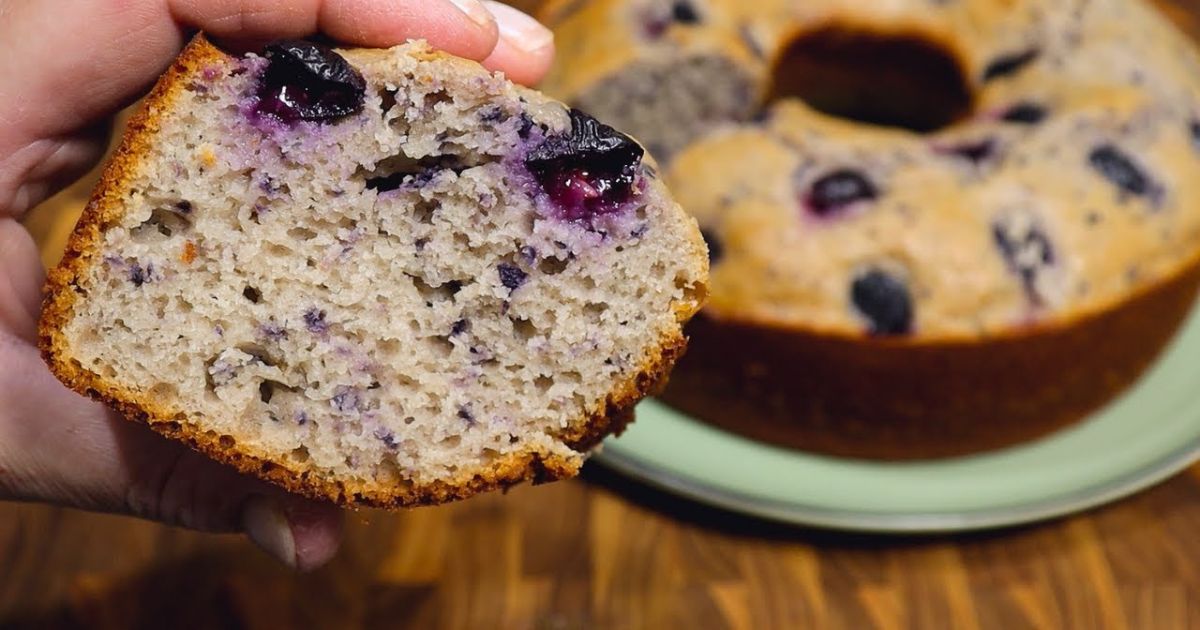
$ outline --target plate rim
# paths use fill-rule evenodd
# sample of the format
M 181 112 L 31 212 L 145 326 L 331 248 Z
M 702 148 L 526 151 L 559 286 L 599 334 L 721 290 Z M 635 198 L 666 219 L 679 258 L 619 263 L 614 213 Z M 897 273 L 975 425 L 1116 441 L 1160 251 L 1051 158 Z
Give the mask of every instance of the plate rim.
M 1072 489 L 1060 494 L 1025 503 L 964 511 L 903 513 L 837 509 L 765 497 L 757 497 L 730 490 L 691 476 L 675 473 L 642 458 L 623 453 L 616 443 L 609 443 L 592 457 L 600 464 L 660 489 L 703 503 L 731 511 L 788 524 L 851 532 L 883 534 L 942 534 L 1009 527 L 1043 521 L 1081 512 L 1119 500 L 1169 479 L 1200 460 L 1200 439 L 1195 439 L 1142 466 L 1096 484 Z

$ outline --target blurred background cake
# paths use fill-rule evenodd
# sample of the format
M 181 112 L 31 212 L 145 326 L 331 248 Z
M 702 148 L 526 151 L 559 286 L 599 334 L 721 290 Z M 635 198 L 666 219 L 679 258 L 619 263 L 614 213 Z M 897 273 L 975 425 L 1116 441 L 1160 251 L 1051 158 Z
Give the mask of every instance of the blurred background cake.
M 1138 0 L 784 1 L 741 3 L 728 0 L 552 0 L 540 13 L 556 30 L 560 59 L 544 87 L 550 93 L 634 133 L 664 165 L 670 187 L 705 230 L 713 263 L 712 302 L 692 327 L 693 347 L 674 376 L 665 400 L 697 417 L 754 437 L 809 450 L 860 457 L 917 458 L 973 453 L 1032 439 L 1078 420 L 1128 387 L 1150 365 L 1191 309 L 1200 277 L 1200 64 L 1192 45 L 1152 8 Z

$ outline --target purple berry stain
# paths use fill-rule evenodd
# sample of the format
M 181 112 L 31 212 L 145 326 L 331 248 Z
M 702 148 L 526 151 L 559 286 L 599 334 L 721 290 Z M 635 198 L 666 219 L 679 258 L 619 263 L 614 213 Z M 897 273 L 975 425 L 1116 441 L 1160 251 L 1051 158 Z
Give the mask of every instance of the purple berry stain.
M 147 273 L 139 264 L 133 263 L 130 268 L 129 273 L 129 279 L 136 287 L 140 287 L 147 282 Z
M 399 447 L 399 443 L 393 432 L 382 427 L 377 429 L 373 433 L 374 436 L 390 449 L 396 449 Z
M 362 76 L 341 56 L 328 47 L 306 41 L 285 41 L 267 46 L 265 53 L 268 64 L 259 81 L 254 112 L 259 115 L 273 118 L 289 124 L 301 120 L 313 122 L 331 122 L 362 110 L 366 83 Z
M 826 217 L 844 210 L 856 204 L 877 199 L 879 195 L 877 187 L 860 172 L 850 169 L 838 169 L 824 176 L 815 181 L 804 198 L 804 205 L 811 212 L 820 217 Z
M 323 334 L 328 331 L 329 325 L 326 319 L 326 311 L 313 308 L 304 313 L 303 318 L 307 329 L 311 332 L 317 334 Z
M 869 323 L 872 335 L 887 336 L 908 334 L 912 331 L 913 321 L 913 309 L 911 293 L 906 283 L 890 274 L 878 269 L 872 269 L 854 279 L 851 288 L 851 300 L 857 310 Z
M 582 112 L 573 109 L 570 113 L 572 128 L 569 134 L 554 136 L 532 150 L 526 158 L 524 164 L 554 205 L 559 218 L 569 221 L 586 221 L 596 216 L 618 212 L 637 193 L 636 186 L 639 167 L 644 154 L 643 148 L 630 138 Z

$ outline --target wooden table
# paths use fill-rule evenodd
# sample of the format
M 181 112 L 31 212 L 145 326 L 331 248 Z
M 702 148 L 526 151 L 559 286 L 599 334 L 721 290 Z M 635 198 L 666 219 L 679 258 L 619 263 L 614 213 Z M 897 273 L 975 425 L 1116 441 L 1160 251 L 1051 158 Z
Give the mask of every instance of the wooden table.
M 713 510 L 661 494 L 591 465 L 580 480 L 477 498 L 463 503 L 396 514 L 364 513 L 353 516 L 343 553 L 330 566 L 309 575 L 289 574 L 238 538 L 201 535 L 128 519 L 32 505 L 0 505 L 0 626 L 177 627 L 191 628 L 358 627 L 575 629 L 579 628 L 998 628 L 1200 628 L 1200 466 L 1132 499 L 1076 518 L 1002 532 L 929 539 L 860 537 L 774 525 Z M 85 191 L 77 186 L 46 205 L 28 221 L 52 262 Z M 1180 19 L 1200 14 L 1193 2 L 1178 1 Z

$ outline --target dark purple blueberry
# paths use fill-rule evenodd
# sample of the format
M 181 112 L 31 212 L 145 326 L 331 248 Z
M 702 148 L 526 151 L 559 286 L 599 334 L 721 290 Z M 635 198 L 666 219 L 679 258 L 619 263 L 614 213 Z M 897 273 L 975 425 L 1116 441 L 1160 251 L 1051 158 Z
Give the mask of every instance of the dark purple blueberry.
M 460 319 L 453 324 L 451 330 L 451 336 L 456 336 L 462 334 L 470 329 L 470 322 L 465 319 Z
M 525 271 L 514 265 L 509 263 L 501 263 L 498 267 L 498 274 L 502 285 L 509 289 L 510 291 L 514 291 L 526 282 L 528 275 Z
M 1103 177 L 1118 187 L 1121 192 L 1136 196 L 1156 196 L 1159 190 L 1157 185 L 1132 158 L 1113 144 L 1104 144 L 1092 150 L 1088 158 L 1090 166 Z
M 465 421 L 469 425 L 474 426 L 476 420 L 472 412 L 469 407 L 464 405 L 459 407 L 457 411 L 457 417 L 460 419 Z
M 854 279 L 851 289 L 851 299 L 857 311 L 868 320 L 871 334 L 885 336 L 909 334 L 912 330 L 913 320 L 913 309 L 911 293 L 905 282 L 879 269 L 872 269 Z
M 692 25 L 702 22 L 700 14 L 689 0 L 676 0 L 669 8 L 669 12 L 663 11 L 664 7 L 656 6 L 643 17 L 643 31 L 645 36 L 650 39 L 657 39 L 663 36 L 673 23 Z
M 1034 125 L 1041 123 L 1047 117 L 1048 113 L 1045 107 L 1032 103 L 1020 103 L 1007 110 L 1001 117 L 1002 121 L 1019 124 Z
M 840 169 L 823 176 L 813 183 L 804 201 L 805 205 L 812 213 L 823 217 L 844 209 L 852 204 L 877 199 L 879 192 L 875 185 L 862 174 L 852 169 Z
M 702 229 L 701 234 L 707 246 L 710 263 L 717 263 L 723 256 L 723 245 L 713 232 L 707 229 Z
M 1052 241 L 1042 228 L 1032 221 L 1017 221 L 1001 219 L 992 225 L 993 239 L 1011 272 L 1018 275 L 1026 292 L 1032 302 L 1040 305 L 1044 300 L 1038 290 L 1038 278 L 1056 264 L 1056 255 Z
M 298 426 L 303 426 L 308 423 L 309 419 L 307 412 L 304 410 L 297 410 L 294 415 L 294 420 Z
M 305 312 L 303 317 L 306 327 L 311 333 L 322 334 L 328 331 L 329 325 L 326 319 L 326 311 L 313 308 Z
M 572 109 L 570 113 L 572 128 L 569 133 L 552 137 L 531 151 L 525 161 L 526 167 L 559 210 L 560 218 L 572 221 L 589 219 L 595 216 L 615 212 L 633 196 L 640 164 L 644 154 L 643 148 L 630 138 L 580 111 Z
M 676 0 L 672 6 L 672 20 L 677 23 L 686 24 L 697 24 L 701 22 L 701 17 L 695 7 L 688 0 Z
M 1001 56 L 990 63 L 984 70 L 983 78 L 985 82 L 1015 74 L 1034 61 L 1039 57 L 1040 52 L 1037 48 Z
M 521 139 L 526 140 L 530 138 L 535 124 L 532 118 L 526 113 L 522 112 L 520 115 L 520 124 L 518 130 L 518 134 Z
M 961 144 L 950 146 L 942 150 L 944 153 L 978 164 L 987 160 L 995 154 L 997 144 L 995 140 L 990 138 L 977 141 L 972 141 Z
M 380 427 L 373 432 L 374 437 L 380 440 L 386 446 L 391 449 L 396 449 L 399 447 L 399 443 L 396 438 L 393 432 L 384 428 Z
M 362 109 L 366 85 L 365 80 L 342 56 L 325 46 L 305 41 L 285 41 L 268 46 L 264 53 L 269 63 L 258 84 L 256 112 L 289 123 L 299 120 L 322 122 L 330 122 L 356 113 Z

